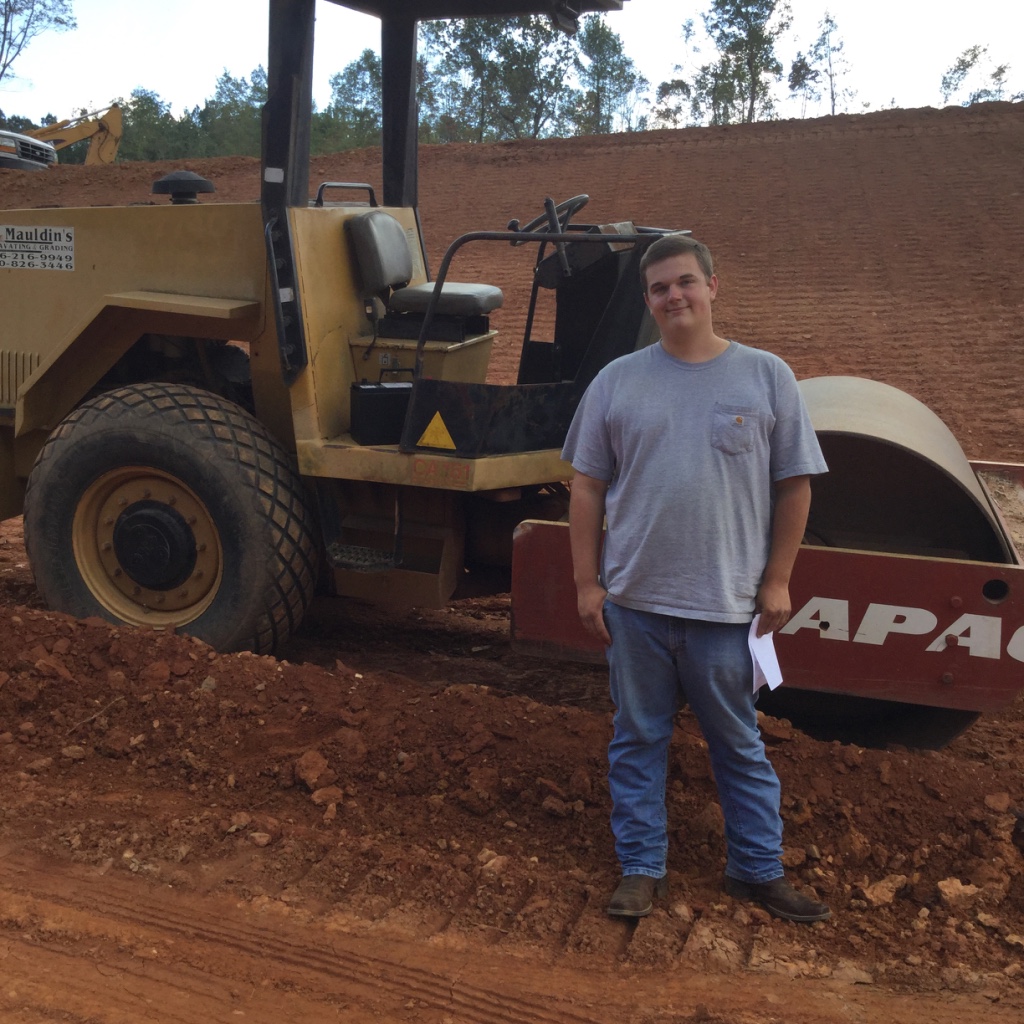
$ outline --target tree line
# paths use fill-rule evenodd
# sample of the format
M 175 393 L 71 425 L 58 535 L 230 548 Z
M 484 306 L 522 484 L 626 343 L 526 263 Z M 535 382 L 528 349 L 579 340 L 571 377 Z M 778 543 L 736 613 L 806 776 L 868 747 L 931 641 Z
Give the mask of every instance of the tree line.
M 809 44 L 799 50 L 787 69 L 778 55 L 779 44 L 793 26 L 787 0 L 711 0 L 699 27 L 690 19 L 680 27 L 688 63 L 675 67 L 675 77 L 652 87 L 625 52 L 622 41 L 601 15 L 584 16 L 579 33 L 567 37 L 542 16 L 428 22 L 421 25 L 417 79 L 420 141 L 426 143 L 480 142 L 646 130 L 650 128 L 744 123 L 777 117 L 780 89 L 798 100 L 804 110 L 823 101 L 832 114 L 848 110 L 854 99 L 839 24 L 826 9 Z M 210 99 L 177 117 L 157 93 L 140 87 L 120 101 L 126 119 L 119 160 L 149 160 L 260 154 L 261 110 L 267 95 L 267 75 L 262 65 L 245 78 L 223 72 Z M 331 97 L 325 108 L 312 110 L 311 148 L 314 155 L 380 144 L 380 55 L 368 49 L 330 78 Z M 41 31 L 74 29 L 71 0 L 0 0 L 0 81 L 22 49 Z M 996 99 L 1023 99 L 1007 89 L 1008 65 L 991 66 L 987 48 L 978 44 L 965 49 L 941 80 L 942 101 L 970 103 Z M 0 114 L 0 125 L 22 130 L 33 125 L 27 119 Z M 73 148 L 61 155 L 65 163 L 75 160 Z
M 650 85 L 626 55 L 620 37 L 598 16 L 584 17 L 579 32 L 570 37 L 554 28 L 545 17 L 531 16 L 514 19 L 482 18 L 421 24 L 417 81 L 421 142 L 478 142 L 637 130 L 649 126 L 642 101 Z M 175 116 L 169 103 L 152 90 L 137 87 L 128 98 L 118 98 L 125 119 L 119 160 L 155 160 L 230 155 L 259 155 L 262 109 L 267 97 L 267 73 L 261 65 L 245 77 L 223 72 L 205 103 Z M 379 145 L 382 127 L 380 96 L 382 72 L 380 55 L 368 49 L 330 78 L 331 97 L 324 109 L 313 108 L 310 149 L 315 154 Z M 35 126 L 27 118 L 0 113 L 0 126 L 22 131 Z M 73 146 L 62 153 L 62 162 L 74 161 Z M 31 5 L 55 0 L 0 0 Z M 43 124 L 57 120 L 49 115 Z

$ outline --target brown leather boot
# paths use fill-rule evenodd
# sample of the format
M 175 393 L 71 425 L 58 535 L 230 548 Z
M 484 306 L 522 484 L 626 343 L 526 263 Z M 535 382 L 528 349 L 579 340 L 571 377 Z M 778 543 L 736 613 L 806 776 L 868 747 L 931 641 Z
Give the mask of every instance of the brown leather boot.
M 666 875 L 659 879 L 644 875 L 624 875 L 612 896 L 607 908 L 607 913 L 611 916 L 630 918 L 639 918 L 649 915 L 653 908 L 653 897 L 664 898 L 668 892 L 668 884 Z
M 798 923 L 811 923 L 830 919 L 831 913 L 827 906 L 797 891 L 784 876 L 764 883 L 753 883 L 745 882 L 726 876 L 724 887 L 726 894 L 734 898 L 758 903 L 773 916 Z

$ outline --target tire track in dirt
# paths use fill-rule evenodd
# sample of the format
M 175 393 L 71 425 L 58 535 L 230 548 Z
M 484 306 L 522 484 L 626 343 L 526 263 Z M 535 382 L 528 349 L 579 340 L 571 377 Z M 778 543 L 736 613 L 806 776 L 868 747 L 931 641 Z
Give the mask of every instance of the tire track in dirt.
M 526 1020 L 539 1024 L 596 1024 L 597 1018 L 580 1013 L 550 996 L 532 996 L 517 988 L 517 996 L 460 980 L 457 969 L 451 974 L 416 965 L 410 948 L 396 940 L 397 957 L 387 960 L 358 952 L 359 939 L 332 929 L 298 938 L 275 921 L 272 929 L 253 920 L 253 914 L 229 910 L 221 903 L 211 901 L 208 915 L 183 914 L 174 893 L 107 876 L 91 876 L 72 891 L 49 871 L 5 860 L 5 880 L 16 883 L 21 896 L 0 889 L 0 926 L 9 939 L 8 952 L 19 943 L 57 964 L 64 957 L 70 961 L 59 974 L 66 977 L 84 942 L 115 962 L 117 973 L 145 978 L 147 989 L 155 984 L 203 999 L 213 998 L 226 985 L 255 984 L 268 960 L 288 974 L 280 980 L 316 1003 L 343 989 L 347 999 L 381 1007 L 381 1003 L 408 1008 L 411 1001 L 421 1008 L 459 1014 L 459 1020 L 479 1024 L 505 1024 Z M 230 963 L 246 967 L 244 976 L 227 977 L 218 972 L 230 954 Z M 442 950 L 439 959 L 457 965 L 462 958 Z M 165 1015 L 161 1020 L 191 1022 L 200 1017 Z M 89 1001 L 98 998 L 105 986 L 98 986 L 89 994 Z M 40 992 L 34 993 L 40 1009 L 49 1009 Z M 162 949 L 172 956 L 173 963 L 162 962 Z M 135 952 L 125 958 L 126 946 Z
M 152 1015 L 140 1017 L 167 1024 L 197 1024 L 201 1021 L 227 1020 L 233 1001 L 222 977 L 198 978 L 180 967 L 171 971 L 154 966 L 150 960 L 119 949 L 111 943 L 91 946 L 88 966 L 83 966 L 82 954 L 74 948 L 52 948 L 30 938 L 7 944 L 2 953 L 6 982 L 0 989 L 0 1014 L 6 1024 L 15 1021 L 33 1022 L 54 1021 L 88 1024 L 139 1024 L 141 1004 L 147 1004 Z M 313 1022 L 336 1018 L 334 1012 L 329 1019 L 312 1007 L 313 1013 L 305 1013 L 302 1020 Z M 60 986 L 54 987 L 53 979 L 60 978 Z
M 669 973 L 631 974 L 627 985 L 616 971 L 564 972 L 520 957 L 496 956 L 474 943 L 429 945 L 338 916 L 324 920 L 248 907 L 217 898 L 190 902 L 195 914 L 177 913 L 178 894 L 135 879 L 119 879 L 53 864 L 0 855 L 0 1018 L 7 1024 L 145 1024 L 206 1024 L 237 1019 L 259 1024 L 402 1021 L 424 1024 L 609 1024 L 626 1020 L 758 1024 L 834 1024 L 839 1020 L 926 1020 L 933 1024 L 958 1024 L 979 1012 L 975 996 L 900 995 L 871 986 L 821 982 L 795 996 L 791 979 L 758 973 L 741 978 L 683 967 Z M 985 1024 L 1017 1024 L 1020 1004 L 1011 999 L 1006 1005 L 985 1004 Z M 387 957 L 359 952 L 363 947 L 389 951 Z

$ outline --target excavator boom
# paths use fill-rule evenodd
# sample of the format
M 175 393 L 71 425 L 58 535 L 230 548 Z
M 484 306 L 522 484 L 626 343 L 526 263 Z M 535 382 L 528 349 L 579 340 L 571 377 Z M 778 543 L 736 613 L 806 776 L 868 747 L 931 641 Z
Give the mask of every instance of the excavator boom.
M 89 147 L 84 161 L 86 165 L 112 164 L 116 158 L 123 130 L 123 118 L 121 108 L 116 103 L 104 112 L 93 111 L 49 125 L 29 130 L 25 134 L 37 139 L 50 142 L 58 151 L 82 140 L 89 139 Z

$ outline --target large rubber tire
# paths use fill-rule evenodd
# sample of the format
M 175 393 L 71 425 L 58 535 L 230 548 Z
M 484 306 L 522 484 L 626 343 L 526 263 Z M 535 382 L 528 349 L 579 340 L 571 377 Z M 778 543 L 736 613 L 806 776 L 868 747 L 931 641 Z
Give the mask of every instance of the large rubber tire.
M 280 648 L 297 628 L 311 600 L 316 580 L 318 548 L 314 519 L 303 484 L 286 453 L 255 418 L 235 404 L 194 386 L 147 382 L 104 393 L 78 407 L 53 431 L 39 454 L 28 481 L 24 518 L 25 543 L 39 592 L 49 607 L 78 617 L 101 616 L 114 622 L 176 629 L 199 638 L 220 651 L 249 650 L 268 654 Z

